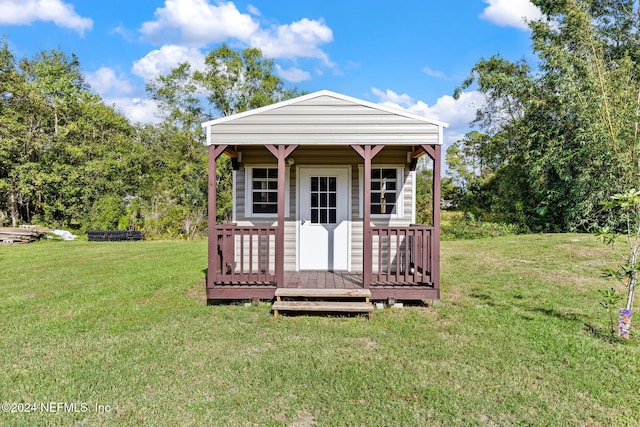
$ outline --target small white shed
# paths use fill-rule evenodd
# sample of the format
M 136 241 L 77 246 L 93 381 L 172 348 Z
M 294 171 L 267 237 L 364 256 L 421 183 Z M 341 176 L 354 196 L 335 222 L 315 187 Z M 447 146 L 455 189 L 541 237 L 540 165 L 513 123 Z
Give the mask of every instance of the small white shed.
M 439 214 L 441 147 L 445 123 L 427 119 L 421 116 L 328 91 L 321 91 L 246 112 L 203 123 L 210 151 L 209 172 L 209 258 L 207 288 L 208 299 L 271 299 L 278 287 L 349 287 L 371 289 L 372 299 L 434 299 L 439 297 Z M 432 226 L 415 225 L 415 170 L 418 158 L 425 154 L 433 159 L 434 205 Z M 234 164 L 233 181 L 233 224 L 216 224 L 216 159 L 223 154 L 231 156 Z

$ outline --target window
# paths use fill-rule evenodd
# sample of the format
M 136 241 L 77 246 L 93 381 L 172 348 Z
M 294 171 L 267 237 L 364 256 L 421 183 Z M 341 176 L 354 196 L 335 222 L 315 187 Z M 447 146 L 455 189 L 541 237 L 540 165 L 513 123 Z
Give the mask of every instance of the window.
M 389 165 L 372 165 L 371 174 L 371 186 L 368 190 L 371 197 L 371 201 L 370 212 L 373 217 L 388 217 L 396 219 L 404 219 L 404 204 L 403 193 L 411 188 L 411 180 L 405 181 L 405 172 L 403 166 Z M 364 166 L 359 164 L 359 190 L 361 195 L 364 194 Z M 359 217 L 363 218 L 363 197 L 360 197 L 359 206 Z
M 264 165 L 255 165 L 245 166 L 244 181 L 244 212 L 237 220 L 243 220 L 240 218 L 272 218 L 277 217 L 278 195 L 278 170 L 277 166 L 268 164 Z M 285 217 L 289 217 L 290 177 L 290 168 L 285 168 Z
M 253 168 L 251 184 L 252 192 L 252 212 L 255 214 L 273 214 L 277 213 L 277 196 L 278 172 L 277 168 Z
M 372 168 L 371 175 L 371 214 L 391 214 L 396 206 L 397 196 L 397 169 L 393 168 Z

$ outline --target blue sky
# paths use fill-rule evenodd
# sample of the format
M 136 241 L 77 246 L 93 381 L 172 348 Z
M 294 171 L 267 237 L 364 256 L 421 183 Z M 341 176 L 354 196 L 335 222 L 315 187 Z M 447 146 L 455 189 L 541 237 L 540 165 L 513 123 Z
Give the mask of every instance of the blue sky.
M 134 122 L 152 122 L 157 119 L 154 105 L 143 90 L 145 82 L 187 60 L 199 68 L 207 52 L 225 42 L 235 48 L 258 47 L 275 62 L 277 72 L 288 86 L 311 92 L 326 89 L 374 102 L 400 107 L 425 116 L 450 123 L 445 135 L 448 143 L 459 139 L 467 129 L 483 96 L 470 88 L 457 102 L 450 96 L 480 58 L 498 54 L 510 60 L 528 59 L 535 66 L 531 53 L 529 33 L 523 18 L 534 19 L 540 16 L 538 10 L 526 0 L 317 0 L 0 0 L 0 33 L 17 57 L 31 56 L 42 50 L 57 49 L 78 55 L 87 81 L 107 104 L 113 104 Z

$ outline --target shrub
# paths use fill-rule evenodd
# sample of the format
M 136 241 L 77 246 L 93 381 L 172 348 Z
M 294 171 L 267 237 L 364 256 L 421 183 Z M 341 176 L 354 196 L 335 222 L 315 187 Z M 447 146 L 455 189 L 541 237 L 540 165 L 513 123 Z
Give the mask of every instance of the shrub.
M 467 212 L 462 216 L 452 216 L 450 221 L 441 225 L 441 235 L 443 240 L 477 239 L 482 238 L 495 237 L 509 235 L 521 234 L 527 231 L 522 229 L 520 226 L 513 224 L 489 222 L 478 219 L 472 212 Z

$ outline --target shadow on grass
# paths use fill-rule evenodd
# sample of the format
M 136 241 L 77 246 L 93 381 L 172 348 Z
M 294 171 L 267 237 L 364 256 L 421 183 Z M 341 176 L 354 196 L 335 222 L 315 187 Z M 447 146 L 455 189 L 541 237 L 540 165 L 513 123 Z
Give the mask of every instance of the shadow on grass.
M 563 312 L 556 309 L 544 308 L 540 307 L 536 307 L 529 310 L 536 313 L 542 314 L 559 319 L 559 320 L 566 321 L 583 322 L 585 316 L 580 314 Z
M 583 329 L 587 334 L 599 340 L 609 343 L 615 344 L 626 343 L 625 341 L 618 339 L 615 329 L 598 323 L 589 323 L 584 320 L 588 317 L 587 316 L 574 313 L 568 313 L 553 309 L 537 307 L 538 308 L 529 308 L 529 312 L 537 313 L 556 318 L 562 321 L 582 323 Z
M 599 324 L 594 324 L 584 323 L 584 330 L 592 337 L 609 343 L 613 343 L 620 342 L 617 338 L 614 330 Z

